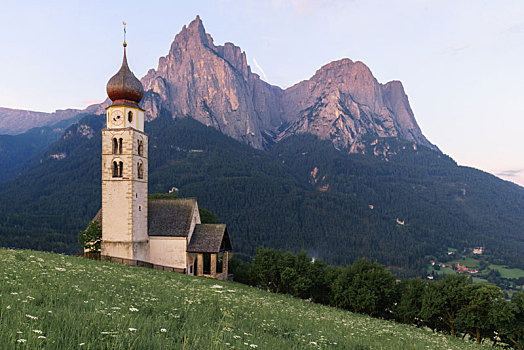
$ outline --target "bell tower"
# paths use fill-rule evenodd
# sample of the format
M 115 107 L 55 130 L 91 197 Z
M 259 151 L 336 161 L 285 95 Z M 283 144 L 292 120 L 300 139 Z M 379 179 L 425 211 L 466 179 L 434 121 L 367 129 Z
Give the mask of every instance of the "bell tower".
M 108 256 L 114 258 L 121 258 L 124 263 L 132 264 L 135 260 L 149 261 L 149 241 L 147 232 L 148 192 L 148 137 L 144 132 L 144 110 L 137 105 L 142 99 L 144 91 L 141 83 L 134 75 L 128 67 L 126 52 L 127 43 L 124 41 L 123 63 L 120 69 L 109 81 L 107 85 L 107 93 L 112 102 L 110 106 L 106 108 L 106 128 L 102 130 L 102 256 Z

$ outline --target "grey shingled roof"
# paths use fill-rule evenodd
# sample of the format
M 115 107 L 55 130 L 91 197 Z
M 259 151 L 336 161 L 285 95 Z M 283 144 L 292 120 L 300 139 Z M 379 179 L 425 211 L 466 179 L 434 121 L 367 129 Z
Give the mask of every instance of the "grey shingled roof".
M 164 236 L 187 237 L 189 233 L 193 211 L 196 205 L 196 198 L 180 198 L 176 199 L 149 199 L 148 204 L 148 236 Z
M 196 224 L 192 237 L 187 249 L 188 252 L 197 253 L 218 253 L 219 251 L 230 250 L 232 249 L 227 229 L 225 224 Z

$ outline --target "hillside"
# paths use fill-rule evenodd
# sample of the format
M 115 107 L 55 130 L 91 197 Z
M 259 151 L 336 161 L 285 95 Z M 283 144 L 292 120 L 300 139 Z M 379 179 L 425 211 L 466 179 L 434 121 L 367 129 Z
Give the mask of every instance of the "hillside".
M 0 249 L 0 267 L 3 282 L 0 286 L 0 342 L 9 350 L 23 346 L 30 349 L 51 348 L 74 349 L 78 348 L 147 349 L 177 348 L 192 349 L 212 348 L 217 349 L 294 349 L 327 348 L 358 349 L 475 349 L 486 348 L 421 329 L 371 318 L 263 291 L 232 282 L 225 282 L 142 268 L 124 266 L 41 252 Z
M 369 140 L 366 155 L 349 154 L 335 150 L 331 143 L 306 135 L 290 137 L 266 151 L 253 149 L 189 118 L 175 120 L 165 115 L 146 124 L 146 132 L 150 135 L 149 170 L 149 193 L 166 192 L 177 186 L 182 197 L 196 196 L 201 206 L 217 213 L 220 220 L 228 225 L 235 252 L 250 255 L 261 245 L 295 251 L 306 250 L 310 255 L 332 264 L 344 265 L 362 257 L 376 259 L 392 269 L 400 276 L 425 275 L 430 255 L 436 257 L 447 254 L 448 247 L 484 246 L 491 262 L 517 267 L 521 266 L 524 243 L 522 238 L 524 195 L 522 188 L 477 170 L 457 166 L 451 159 L 437 152 L 392 138 Z M 27 248 L 72 253 L 79 251 L 76 236 L 100 208 L 100 129 L 105 121 L 99 116 L 88 116 L 68 129 L 62 138 L 33 160 L 30 167 L 21 176 L 0 185 L 0 246 Z

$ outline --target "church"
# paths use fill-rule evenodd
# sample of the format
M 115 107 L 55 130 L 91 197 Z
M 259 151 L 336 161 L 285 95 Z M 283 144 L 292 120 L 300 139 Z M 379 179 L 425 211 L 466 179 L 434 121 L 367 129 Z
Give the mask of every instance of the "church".
M 107 93 L 112 103 L 106 110 L 106 128 L 102 130 L 102 207 L 94 219 L 101 224 L 102 232 L 101 253 L 102 259 L 118 263 L 148 267 L 179 272 L 191 275 L 223 279 L 228 278 L 228 253 L 232 248 L 226 224 L 201 224 L 197 200 L 193 198 L 180 198 L 158 199 L 148 198 L 148 136 L 144 131 L 145 111 L 138 106 L 144 93 L 142 84 L 129 69 L 126 56 L 126 42 L 124 41 L 124 53 L 122 67 L 107 83 Z

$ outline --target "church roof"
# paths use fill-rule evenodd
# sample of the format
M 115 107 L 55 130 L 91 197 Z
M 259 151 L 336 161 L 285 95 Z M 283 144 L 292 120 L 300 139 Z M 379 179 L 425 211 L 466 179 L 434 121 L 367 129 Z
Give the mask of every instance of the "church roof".
M 217 253 L 220 251 L 231 250 L 232 248 L 226 226 L 225 224 L 196 224 L 191 240 L 186 251 L 193 253 Z
M 187 237 L 189 233 L 193 214 L 197 203 L 195 198 L 179 198 L 175 199 L 149 199 L 148 204 L 148 236 L 154 236 Z
M 107 93 L 113 104 L 122 104 L 126 102 L 136 106 L 142 99 L 144 92 L 143 86 L 140 81 L 137 79 L 129 68 L 126 55 L 126 47 L 127 45 L 124 41 L 124 52 L 122 65 L 119 71 L 108 81 L 106 89 Z

